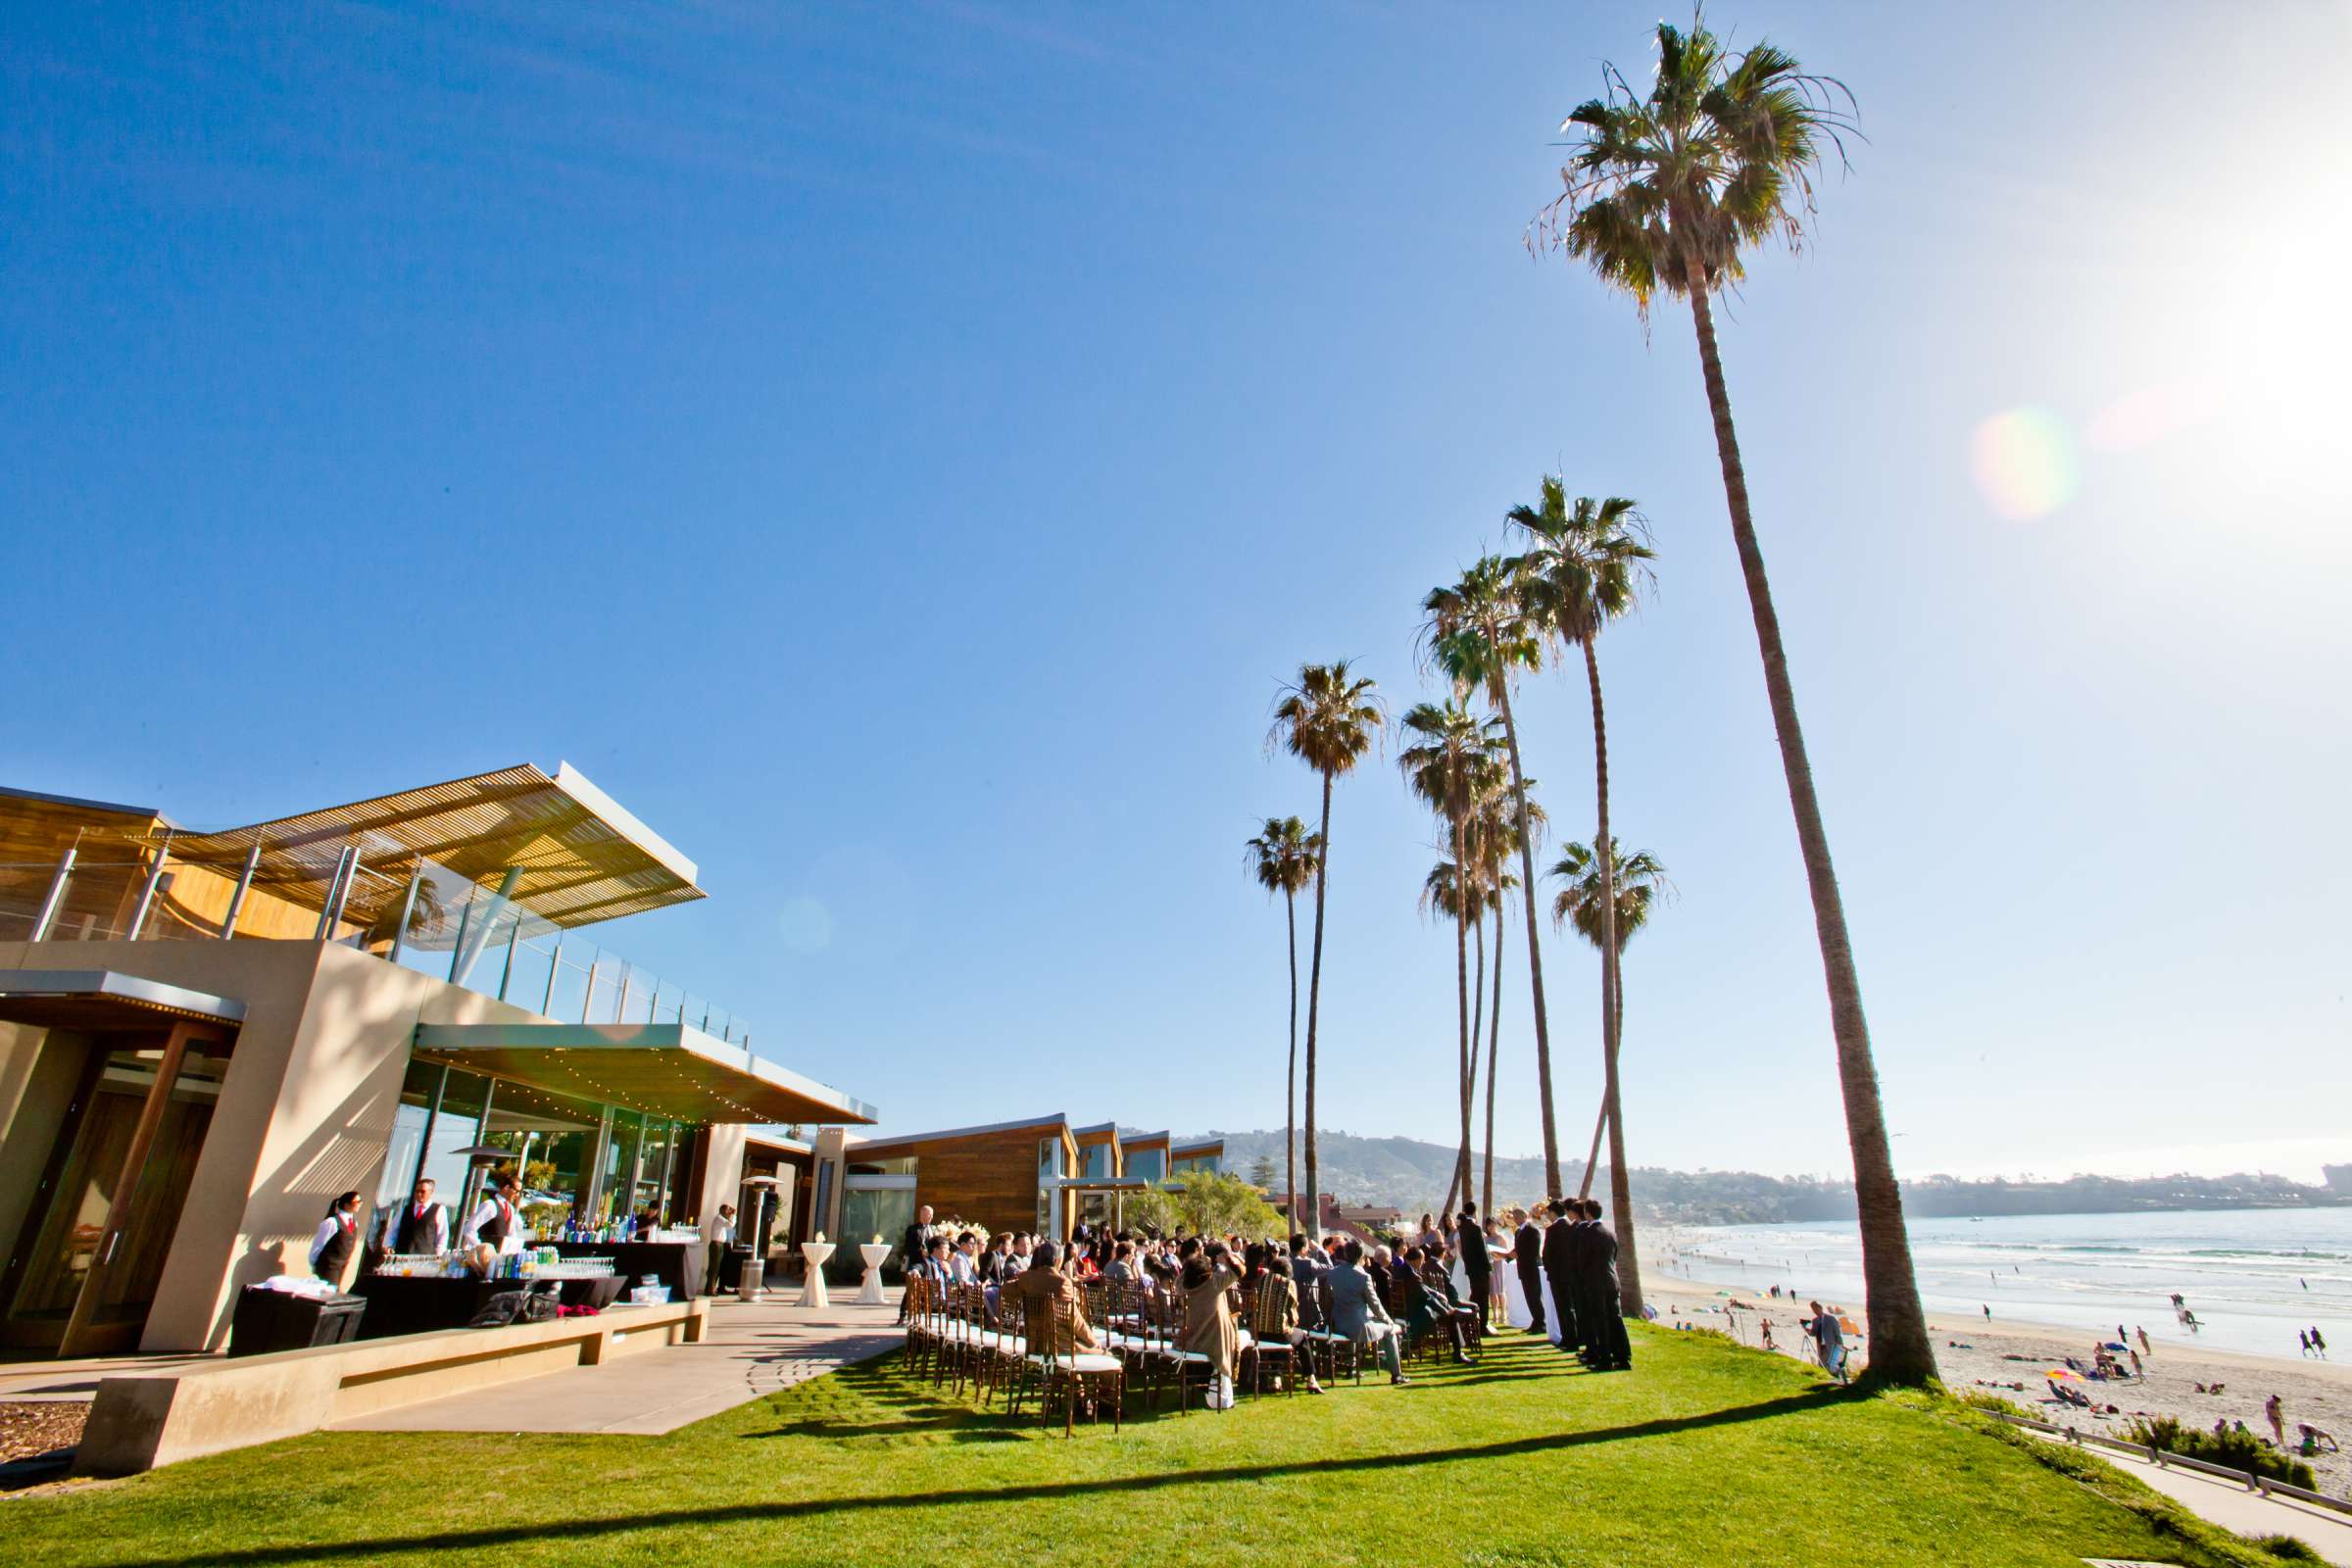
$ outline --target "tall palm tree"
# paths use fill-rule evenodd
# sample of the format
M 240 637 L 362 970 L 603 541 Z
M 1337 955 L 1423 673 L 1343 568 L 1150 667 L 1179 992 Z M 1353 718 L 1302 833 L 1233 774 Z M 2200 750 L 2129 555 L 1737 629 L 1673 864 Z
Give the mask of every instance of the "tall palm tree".
M 1497 937 L 1494 967 L 1494 1000 L 1488 1022 L 1488 1056 L 1486 1078 L 1485 1144 L 1481 1205 L 1490 1218 L 1494 1212 L 1494 1127 L 1502 983 L 1504 909 L 1507 891 L 1522 884 L 1505 863 L 1520 846 L 1520 821 L 1507 777 L 1490 775 L 1482 787 L 1479 808 L 1472 819 L 1467 840 L 1472 864 L 1484 880 L 1483 906 L 1494 912 Z M 1535 836 L 1540 839 L 1546 819 L 1543 808 L 1531 798 L 1526 808 Z M 1525 781 L 1530 791 L 1537 785 L 1533 779 Z
M 1456 583 L 1432 590 L 1423 601 L 1424 620 L 1420 635 L 1424 656 L 1446 673 L 1459 690 L 1480 689 L 1503 720 L 1514 801 L 1521 820 L 1527 819 L 1526 781 L 1509 691 L 1518 670 L 1541 668 L 1542 645 L 1518 598 L 1512 570 L 1501 558 L 1487 556 L 1465 570 Z M 1561 1183 L 1538 917 L 1529 899 L 1526 922 L 1538 1069 L 1540 1108 L 1547 1193 L 1558 1195 Z M 1534 886 L 1533 846 L 1524 840 L 1519 846 L 1523 886 Z
M 1586 845 L 1570 842 L 1547 874 L 1564 883 L 1551 906 L 1555 929 L 1566 921 L 1603 953 L 1605 964 L 1616 971 L 1626 943 L 1646 921 L 1653 904 L 1673 894 L 1662 863 L 1646 851 L 1627 858 L 1612 840 L 1609 858 L 1598 857 Z M 1630 1169 L 1625 1158 L 1618 1054 L 1621 1049 L 1624 997 L 1621 973 L 1609 988 L 1614 1008 L 1604 1077 L 1604 1091 L 1580 1196 L 1589 1196 L 1604 1128 L 1611 1130 L 1612 1206 L 1620 1244 L 1620 1292 L 1626 1312 L 1641 1312 L 1641 1291 L 1630 1196 Z
M 1546 474 L 1541 482 L 1539 504 L 1512 508 L 1506 520 L 1530 536 L 1530 550 L 1514 562 L 1522 598 L 1543 634 L 1580 649 L 1588 677 L 1594 748 L 1598 844 L 1612 844 L 1605 710 L 1596 654 L 1597 637 L 1607 621 L 1632 610 L 1652 554 L 1639 534 L 1641 519 L 1630 499 L 1579 497 L 1571 507 L 1561 479 Z M 1600 944 L 1604 1119 L 1612 1129 L 1612 1189 L 1622 1247 L 1630 1250 L 1631 1211 L 1628 1165 L 1624 1156 L 1621 1119 L 1614 1110 L 1616 944 L 1611 937 Z M 1612 866 L 1605 855 L 1598 865 L 1604 930 L 1613 916 Z M 1620 1290 L 1627 1310 L 1639 1313 L 1639 1287 Z M 1594 1168 L 1589 1160 L 1583 1186 L 1589 1191 Z
M 1711 297 L 1743 277 L 1743 252 L 1774 240 L 1800 251 L 1814 211 L 1814 183 L 1833 155 L 1844 167 L 1844 138 L 1855 130 L 1852 99 L 1839 82 L 1804 72 L 1793 56 L 1765 42 L 1735 52 L 1696 22 L 1688 32 L 1660 23 L 1655 82 L 1640 93 L 1613 67 L 1605 70 L 1603 94 L 1577 107 L 1562 128 L 1581 130 L 1556 198 L 1529 225 L 1530 248 L 1557 248 L 1590 265 L 1604 282 L 1630 294 L 1643 318 L 1659 291 L 1690 301 L 1733 532 L 1750 606 L 1822 954 L 1856 1183 L 1874 1379 L 1914 1385 L 1935 1379 L 1936 1365 L 1920 1302 L 1851 944 L 1750 505 L 1712 316 Z
M 1296 681 L 1280 688 L 1268 736 L 1269 749 L 1278 744 L 1319 775 L 1321 782 L 1321 821 L 1316 838 L 1319 848 L 1314 875 L 1315 894 L 1304 1073 L 1303 1159 L 1309 1207 L 1314 1210 L 1314 1222 L 1306 1227 L 1310 1235 L 1320 1235 L 1319 1165 L 1315 1133 L 1320 982 L 1324 942 L 1333 784 L 1336 777 L 1350 770 L 1376 746 L 1385 730 L 1386 711 L 1372 679 L 1356 675 L 1348 660 L 1326 664 L 1302 664 Z
M 1265 819 L 1261 831 L 1245 845 L 1245 866 L 1270 895 L 1278 891 L 1285 898 L 1288 946 L 1290 1052 L 1286 1077 L 1286 1178 L 1290 1216 L 1295 1224 L 1298 1217 L 1296 1168 L 1297 1145 L 1298 996 L 1295 903 L 1297 894 L 1309 883 L 1320 858 L 1320 836 L 1308 833 L 1300 818 L 1294 816 Z
M 1416 704 L 1403 715 L 1399 726 L 1411 742 L 1398 753 L 1397 763 L 1411 791 L 1448 825 L 1452 859 L 1446 863 L 1447 889 L 1445 899 L 1456 929 L 1457 986 L 1457 1080 L 1459 1089 L 1461 1145 L 1456 1162 L 1461 1191 L 1468 1196 L 1474 1059 L 1470 1018 L 1466 930 L 1475 896 L 1471 891 L 1464 846 L 1467 826 L 1476 805 L 1475 764 L 1490 758 L 1499 741 L 1494 720 L 1482 721 L 1457 701 L 1440 704 Z

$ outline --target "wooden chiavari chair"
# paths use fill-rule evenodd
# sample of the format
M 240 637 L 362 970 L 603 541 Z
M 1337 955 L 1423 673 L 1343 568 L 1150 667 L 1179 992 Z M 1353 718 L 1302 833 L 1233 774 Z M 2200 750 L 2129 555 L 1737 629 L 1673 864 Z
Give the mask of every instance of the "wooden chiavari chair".
M 1113 1412 L 1114 1432 L 1123 1428 L 1124 1366 L 1117 1355 L 1080 1348 L 1077 1343 L 1078 1310 L 1068 1299 L 1057 1298 L 1026 1303 L 1024 1330 L 1029 1348 L 1023 1359 L 1028 1372 L 1016 1386 L 1011 1408 L 1017 1416 L 1022 1393 L 1033 1385 L 1038 1392 L 1040 1415 L 1049 1415 L 1057 1396 L 1065 1416 L 1065 1438 L 1073 1434 L 1075 1409 L 1081 1398 L 1089 1399 L 1094 1421 L 1106 1401 Z

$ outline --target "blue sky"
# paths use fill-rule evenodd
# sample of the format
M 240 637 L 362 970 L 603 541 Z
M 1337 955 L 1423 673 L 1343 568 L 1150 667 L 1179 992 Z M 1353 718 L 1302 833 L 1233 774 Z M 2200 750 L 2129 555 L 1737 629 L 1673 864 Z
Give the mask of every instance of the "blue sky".
M 0 589 L 13 654 L 0 779 L 228 824 L 524 760 L 570 760 L 702 864 L 710 901 L 607 930 L 613 947 L 753 1015 L 766 1053 L 879 1102 L 902 1130 L 1052 1110 L 1194 1130 L 1280 1122 L 1283 983 L 1279 912 L 1243 880 L 1239 847 L 1264 813 L 1312 810 L 1312 781 L 1261 745 L 1275 684 L 1304 659 L 1357 658 L 1400 707 L 1415 697 L 1414 603 L 1482 548 L 1545 470 L 1642 502 L 1662 557 L 1653 602 L 1604 640 L 1619 836 L 1663 858 L 1682 893 L 1628 955 L 1627 1125 L 1644 1163 L 1833 1172 L 1845 1160 L 1818 960 L 1684 311 L 1651 324 L 1566 263 L 1528 258 L 1520 227 L 1556 187 L 1556 125 L 1612 58 L 1642 76 L 1656 8 L 403 8 L 340 5 L 21 14 L 0 66 Z M 2352 139 L 2317 90 L 2352 64 L 2352 15 L 2339 5 L 1975 7 L 1955 25 L 1894 8 L 1784 3 L 1714 11 L 1852 85 L 1867 132 L 1802 261 L 1764 260 L 1724 320 L 1729 373 L 1906 1171 L 2316 1167 L 2352 1156 L 2347 686 L 2352 567 L 2336 451 L 2352 318 L 2336 285 Z M 1451 942 L 1413 907 L 1437 837 L 1384 761 L 1339 788 L 1325 1006 L 1324 1122 L 1352 1132 L 1450 1136 Z M 1520 698 L 1529 767 L 1556 820 L 1590 836 L 1590 732 L 1581 684 L 1545 675 Z M 1598 1081 L 1596 974 L 1588 949 L 1548 945 L 1562 1142 L 1588 1134 Z M 1508 971 L 1499 1148 L 1539 1148 L 1522 953 Z

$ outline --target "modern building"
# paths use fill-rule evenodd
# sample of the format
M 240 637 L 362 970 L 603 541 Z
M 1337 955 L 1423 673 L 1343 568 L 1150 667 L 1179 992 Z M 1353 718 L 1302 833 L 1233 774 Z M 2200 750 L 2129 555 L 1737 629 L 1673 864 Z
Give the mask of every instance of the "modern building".
M 1171 1148 L 1165 1131 L 1124 1138 L 1113 1121 L 1076 1128 L 1059 1112 L 1012 1121 L 909 1135 L 863 1139 L 840 1135 L 843 1196 L 836 1235 L 853 1242 L 875 1236 L 896 1244 L 919 1207 L 929 1205 L 940 1220 L 953 1217 L 996 1231 L 1015 1230 L 1065 1239 L 1077 1224 L 1118 1223 L 1121 1194 L 1222 1166 L 1223 1143 L 1215 1140 Z M 814 1156 L 820 1188 L 829 1156 L 821 1141 Z M 818 1214 L 829 1212 L 821 1202 L 811 1202 Z
M 769 1222 L 791 1226 L 791 1187 L 744 1183 L 814 1159 L 810 1146 L 768 1148 L 747 1173 L 752 1125 L 867 1126 L 874 1108 L 759 1054 L 742 1020 L 588 939 L 586 927 L 702 898 L 695 865 L 566 764 L 552 774 L 524 765 L 233 829 L 193 833 L 153 808 L 0 790 L 0 1347 L 66 1354 L 220 1348 L 241 1285 L 305 1268 L 308 1241 L 335 1195 L 356 1188 L 376 1205 L 398 1202 L 425 1175 L 459 1215 L 492 1165 L 517 1169 L 542 1219 L 700 1221 L 721 1202 L 781 1193 Z

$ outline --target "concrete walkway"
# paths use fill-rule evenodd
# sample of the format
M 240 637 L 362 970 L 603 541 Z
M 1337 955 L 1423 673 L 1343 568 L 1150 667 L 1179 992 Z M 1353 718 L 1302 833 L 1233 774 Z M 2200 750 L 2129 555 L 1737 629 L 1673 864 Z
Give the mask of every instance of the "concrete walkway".
M 601 1366 L 573 1368 L 495 1386 L 476 1393 L 413 1403 L 336 1424 L 329 1430 L 366 1431 L 662 1434 L 899 1345 L 904 1335 L 895 1325 L 896 1305 L 864 1306 L 839 1300 L 822 1312 L 785 1304 L 799 1294 L 795 1289 L 747 1305 L 730 1297 L 714 1298 L 705 1341 L 620 1357 Z
M 2146 1458 L 2097 1445 L 2083 1445 L 2078 1449 L 2111 1463 L 2210 1522 L 2244 1536 L 2290 1535 L 2300 1539 L 2337 1568 L 2352 1568 L 2352 1516 L 2289 1499 L 2248 1491 L 2244 1486 L 2184 1468 L 2155 1465 Z M 2050 1442 L 2065 1443 L 2065 1438 L 2035 1433 Z

